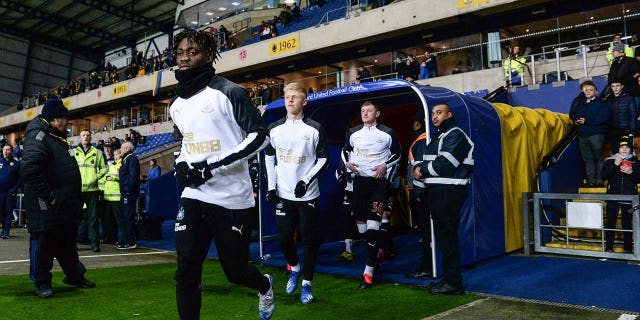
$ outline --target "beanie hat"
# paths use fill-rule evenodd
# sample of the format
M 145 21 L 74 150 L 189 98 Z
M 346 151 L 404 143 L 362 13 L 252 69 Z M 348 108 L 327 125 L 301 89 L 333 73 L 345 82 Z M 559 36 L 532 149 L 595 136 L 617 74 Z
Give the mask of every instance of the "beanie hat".
M 621 136 L 618 144 L 618 148 L 623 146 L 627 146 L 632 149 L 633 149 L 633 142 L 634 137 L 625 135 L 626 136 Z
M 619 42 L 618 42 L 614 44 L 613 47 L 612 51 L 616 51 L 622 53 L 626 52 L 625 51 L 625 45 L 623 43 Z
M 46 101 L 43 106 L 41 114 L 44 119 L 51 120 L 57 118 L 61 118 L 68 119 L 69 110 L 63 105 L 62 101 L 56 98 L 51 98 Z

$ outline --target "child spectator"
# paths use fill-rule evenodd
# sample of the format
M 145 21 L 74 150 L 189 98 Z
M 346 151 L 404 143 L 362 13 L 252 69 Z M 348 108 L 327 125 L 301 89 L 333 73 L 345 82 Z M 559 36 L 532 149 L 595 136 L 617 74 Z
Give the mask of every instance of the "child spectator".
M 634 195 L 638 194 L 637 189 L 637 184 L 640 183 L 640 165 L 633 150 L 633 136 L 622 136 L 619 141 L 618 152 L 606 160 L 602 168 L 602 179 L 608 180 L 607 194 L 623 194 Z M 622 228 L 625 230 L 632 230 L 632 213 L 628 212 L 631 207 L 631 203 L 623 201 L 607 201 L 606 208 L 606 216 L 605 229 L 616 229 L 618 213 L 621 209 L 622 215 Z M 614 231 L 606 231 L 605 236 L 605 251 L 613 252 L 614 243 Z M 623 232 L 624 251 L 627 253 L 632 253 L 632 232 Z
M 569 115 L 574 124 L 577 128 L 579 147 L 582 158 L 585 164 L 586 172 L 586 185 L 583 187 L 597 187 L 602 186 L 601 170 L 603 162 L 602 154 L 605 138 L 608 128 L 609 113 L 607 105 L 596 97 L 597 89 L 595 85 L 590 79 L 581 84 L 582 93 L 572 101 Z

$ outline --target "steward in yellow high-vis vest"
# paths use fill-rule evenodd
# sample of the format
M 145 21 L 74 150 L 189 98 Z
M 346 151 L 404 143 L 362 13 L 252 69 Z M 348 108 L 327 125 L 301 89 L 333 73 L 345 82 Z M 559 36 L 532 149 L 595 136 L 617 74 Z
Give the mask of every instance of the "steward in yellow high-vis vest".
M 99 191 L 98 184 L 98 180 L 102 177 L 107 174 L 108 168 L 105 162 L 105 157 L 102 151 L 91 145 L 91 133 L 87 128 L 80 131 L 80 145 L 74 149 L 75 157 L 80 171 L 82 183 L 82 199 L 87 208 L 84 210 L 85 216 L 78 232 L 78 242 L 83 243 L 90 242 L 91 246 L 93 252 L 100 252 L 100 238 L 98 224 L 97 204 Z
M 117 159 L 115 163 L 109 166 L 107 174 L 102 177 L 98 183 L 102 186 L 101 190 L 104 192 L 103 197 L 104 201 L 111 201 L 120 202 L 120 188 L 118 174 L 119 169 L 122 163 L 121 159 Z
M 108 166 L 108 173 L 99 180 L 99 184 L 104 194 L 103 198 L 105 206 L 104 221 L 105 234 L 117 235 L 117 248 L 121 248 L 119 246 L 128 240 L 123 236 L 127 231 L 127 227 L 125 219 L 121 213 L 120 204 L 120 200 L 121 196 L 119 180 L 119 170 L 122 164 L 121 156 L 121 152 L 119 149 L 114 151 L 114 157 L 115 163 Z M 117 231 L 113 223 L 114 219 L 117 225 Z
M 99 191 L 98 180 L 107 174 L 108 168 L 105 162 L 105 157 L 103 152 L 90 144 L 86 152 L 81 144 L 75 148 L 75 157 L 81 172 L 82 182 L 82 192 L 95 191 Z

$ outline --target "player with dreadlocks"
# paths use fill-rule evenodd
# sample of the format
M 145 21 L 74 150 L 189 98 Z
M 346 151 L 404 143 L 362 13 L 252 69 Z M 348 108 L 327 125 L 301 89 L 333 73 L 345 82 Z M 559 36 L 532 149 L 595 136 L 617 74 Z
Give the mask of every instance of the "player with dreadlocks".
M 200 288 L 202 267 L 212 240 L 215 242 L 220 262 L 227 278 L 230 282 L 256 289 L 259 293 L 259 311 L 261 319 L 270 319 L 274 308 L 272 276 L 260 274 L 255 266 L 249 264 L 251 209 L 255 204 L 247 160 L 257 154 L 268 142 L 267 130 L 257 109 L 253 104 L 246 89 L 216 74 L 212 64 L 219 56 L 215 38 L 209 32 L 186 30 L 176 36 L 173 48 L 178 68 L 174 73 L 177 80 L 176 97 L 169 109 L 176 129 L 175 137 L 181 137 L 181 152 L 176 160 L 175 173 L 178 183 L 184 188 L 175 225 L 175 237 L 178 265 L 175 276 L 177 306 L 180 319 L 199 319 L 201 302 Z

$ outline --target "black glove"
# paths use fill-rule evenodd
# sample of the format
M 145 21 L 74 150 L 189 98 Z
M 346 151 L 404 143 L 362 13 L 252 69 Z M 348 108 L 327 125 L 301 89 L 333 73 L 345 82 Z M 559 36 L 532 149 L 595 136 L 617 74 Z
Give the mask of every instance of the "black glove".
M 202 160 L 204 161 L 193 163 L 191 164 L 193 168 L 189 172 L 189 182 L 190 182 L 189 186 L 194 188 L 199 186 L 203 184 L 208 180 L 213 177 L 213 175 L 209 167 L 210 165 L 207 164 L 206 160 Z
M 175 176 L 179 186 L 183 188 L 189 185 L 188 178 L 188 176 L 190 169 L 187 163 L 185 162 L 180 162 L 176 164 L 175 169 Z
M 176 165 L 176 171 L 175 175 L 179 185 L 182 187 L 190 187 L 195 188 L 203 184 L 212 177 L 212 173 L 207 167 L 206 161 L 196 163 L 192 164 L 193 168 L 190 169 L 188 164 L 185 162 L 181 162 Z
M 275 204 L 279 202 L 280 199 L 279 198 L 277 195 L 277 191 L 274 189 L 270 190 L 268 190 L 266 196 L 266 200 L 270 203 L 275 205 Z
M 307 190 L 307 184 L 303 181 L 299 181 L 296 185 L 295 189 L 294 194 L 296 198 L 300 198 L 305 195 L 305 194 Z

